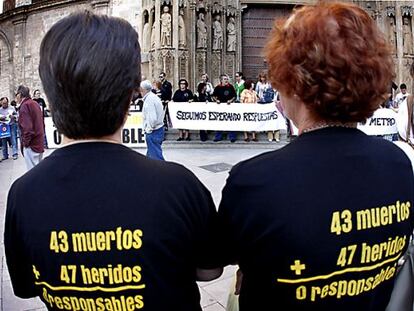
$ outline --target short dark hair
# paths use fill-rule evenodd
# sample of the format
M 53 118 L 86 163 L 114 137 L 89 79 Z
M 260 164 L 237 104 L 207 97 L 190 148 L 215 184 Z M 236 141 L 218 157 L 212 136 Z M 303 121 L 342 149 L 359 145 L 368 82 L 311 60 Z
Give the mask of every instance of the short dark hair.
M 244 88 L 248 90 L 250 89 L 253 84 L 253 81 L 249 79 L 250 80 L 245 81 L 244 84 Z
M 49 100 L 53 120 L 58 130 L 68 138 L 74 139 L 97 138 L 113 134 L 122 126 L 129 108 L 130 102 L 134 91 L 138 89 L 140 82 L 140 47 L 138 41 L 138 35 L 129 23 L 122 19 L 100 15 L 96 15 L 89 11 L 85 11 L 70 15 L 56 23 L 47 33 L 41 43 L 39 71 L 45 92 Z
M 206 83 L 202 82 L 200 82 L 197 87 L 197 90 L 199 94 L 201 94 L 203 90 L 207 85 Z
M 23 98 L 30 98 L 30 89 L 28 87 L 21 85 L 19 85 L 16 94 L 20 94 Z
M 400 89 L 407 89 L 407 87 L 405 83 L 403 83 L 400 85 Z
M 187 88 L 188 86 L 189 85 L 187 80 L 185 79 L 180 79 L 179 82 L 179 86 L 182 82 L 183 83 L 186 85 Z

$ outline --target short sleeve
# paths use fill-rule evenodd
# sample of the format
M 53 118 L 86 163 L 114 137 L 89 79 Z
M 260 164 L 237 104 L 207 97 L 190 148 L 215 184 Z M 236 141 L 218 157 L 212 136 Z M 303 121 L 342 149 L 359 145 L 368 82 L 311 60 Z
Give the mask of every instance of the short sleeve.
M 7 265 L 10 275 L 12 285 L 15 295 L 21 298 L 31 298 L 37 296 L 35 289 L 32 266 L 27 260 L 28 256 L 25 254 L 24 249 L 23 241 L 20 230 L 22 229 L 16 209 L 16 194 L 12 186 L 8 196 L 4 235 L 4 242 Z

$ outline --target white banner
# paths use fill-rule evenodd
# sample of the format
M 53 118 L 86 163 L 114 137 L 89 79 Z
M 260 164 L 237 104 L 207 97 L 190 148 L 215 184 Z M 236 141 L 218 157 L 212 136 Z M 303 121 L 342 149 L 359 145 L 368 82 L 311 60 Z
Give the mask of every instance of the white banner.
M 131 111 L 125 125 L 123 129 L 122 137 L 124 145 L 133 148 L 142 147 L 146 147 L 145 139 L 145 135 L 143 131 L 143 127 L 142 112 L 137 112 Z M 45 117 L 45 127 L 48 144 L 48 147 L 52 149 L 59 148 L 62 144 L 62 136 L 57 130 L 54 125 L 51 117 Z
M 368 135 L 390 135 L 398 133 L 397 124 L 396 119 L 397 121 L 397 113 L 391 109 L 382 108 L 375 111 L 373 116 L 367 120 L 364 124 L 358 124 L 358 129 L 359 129 Z
M 238 131 L 269 131 L 282 129 L 286 129 L 286 120 L 277 109 L 274 103 L 266 104 L 245 104 L 235 103 L 229 104 L 223 103 L 219 104 L 210 102 L 209 103 L 201 102 L 182 103 L 176 102 L 169 102 L 168 106 L 169 112 L 173 127 L 178 129 L 201 130 Z

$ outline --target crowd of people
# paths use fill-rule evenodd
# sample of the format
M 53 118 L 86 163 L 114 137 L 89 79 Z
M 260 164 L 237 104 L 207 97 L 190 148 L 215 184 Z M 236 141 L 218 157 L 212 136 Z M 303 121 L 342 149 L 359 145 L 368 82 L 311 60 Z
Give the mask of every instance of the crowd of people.
M 196 282 L 217 279 L 226 265 L 239 265 L 235 291 L 239 311 L 273 310 L 362 311 L 407 310 L 388 305 L 394 289 L 398 262 L 404 255 L 413 232 L 414 179 L 411 161 L 402 150 L 387 140 L 367 135 L 357 129 L 357 124 L 369 119 L 388 96 L 389 83 L 394 77 L 392 51 L 376 23 L 366 11 L 355 4 L 324 1 L 296 8 L 287 19 L 277 22 L 265 50 L 269 68 L 268 77 L 261 77 L 257 94 L 265 93 L 268 80 L 278 91 L 284 114 L 297 126 L 299 135 L 293 142 L 278 150 L 264 153 L 235 165 L 230 171 L 217 211 L 209 191 L 195 175 L 180 164 L 146 157 L 122 145 L 122 128 L 128 117 L 131 99 L 140 85 L 144 92 L 144 125 L 152 143 L 159 143 L 163 113 L 162 99 L 152 93 L 152 81 L 141 81 L 139 36 L 132 26 L 124 20 L 86 11 L 67 16 L 53 25 L 41 42 L 39 71 L 57 130 L 62 133 L 64 146 L 55 151 L 38 165 L 13 183 L 8 195 L 4 241 L 6 259 L 15 296 L 24 298 L 39 297 L 49 310 L 159 310 L 201 311 L 199 290 Z M 240 73 L 237 88 L 231 85 L 227 76 L 222 76 L 220 85 L 212 91 L 213 102 L 230 105 L 238 98 L 237 91 L 242 86 Z M 39 105 L 28 98 L 28 90 L 19 87 L 15 101 L 20 104 L 19 127 L 23 114 L 29 112 L 41 117 Z M 407 128 L 412 129 L 413 99 L 410 95 L 399 107 L 407 106 Z M 240 100 L 255 96 L 255 88 L 247 81 L 243 85 L 248 92 L 239 91 Z M 177 99 L 188 99 L 187 81 L 181 81 Z M 171 88 L 162 88 L 170 82 L 163 77 L 158 89 L 173 97 Z M 27 147 L 28 136 L 21 132 L 22 144 Z M 407 304 L 413 307 L 412 295 L 407 295 Z M 186 139 L 189 134 L 182 128 L 181 138 Z M 221 140 L 223 133 L 219 132 L 214 139 Z
M 178 88 L 174 93 L 171 82 L 166 79 L 166 74 L 162 71 L 158 79 L 152 82 L 152 92 L 159 96 L 164 106 L 165 111 L 164 126 L 165 131 L 172 126 L 170 119 L 168 108 L 169 101 L 178 102 L 215 102 L 218 104 L 231 104 L 235 103 L 250 104 L 258 104 L 278 103 L 278 93 L 271 85 L 267 79 L 267 74 L 263 72 L 259 74 L 257 82 L 250 80 L 245 80 L 242 72 L 236 72 L 232 84 L 230 78 L 227 74 L 220 75 L 220 83 L 214 87 L 210 81 L 207 73 L 204 73 L 197 85 L 196 92 L 192 92 L 189 88 L 189 83 L 185 78 L 178 81 Z M 179 136 L 176 141 L 191 141 L 190 131 L 186 129 L 179 129 Z M 275 141 L 280 142 L 280 131 L 267 131 L 267 137 L 269 142 Z M 256 133 L 244 133 L 244 142 L 258 141 Z M 232 143 L 237 141 L 237 132 L 227 132 L 228 140 Z M 223 132 L 217 131 L 215 133 L 213 141 L 218 142 L 223 140 Z M 200 130 L 200 141 L 208 141 L 208 132 L 204 130 Z
M 36 89 L 33 93 L 33 98 L 31 97 L 29 88 L 22 85 L 17 88 L 14 100 L 9 103 L 8 97 L 4 97 L 0 98 L 0 122 L 2 130 L 1 142 L 2 156 L 1 161 L 9 160 L 9 148 L 11 148 L 11 158 L 17 161 L 19 154 L 19 144 L 21 153 L 24 156 L 27 168 L 28 169 L 32 168 L 41 161 L 44 149 L 48 147 L 45 132 L 44 117 L 49 114 L 45 101 L 41 96 L 40 90 Z

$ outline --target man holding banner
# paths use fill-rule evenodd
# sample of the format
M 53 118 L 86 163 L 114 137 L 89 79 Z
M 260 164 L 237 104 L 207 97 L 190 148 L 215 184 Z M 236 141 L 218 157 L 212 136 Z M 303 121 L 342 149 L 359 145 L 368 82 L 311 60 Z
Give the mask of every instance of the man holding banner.
M 213 94 L 213 99 L 218 103 L 216 104 L 225 103 L 230 104 L 235 101 L 237 95 L 235 90 L 233 86 L 229 83 L 229 79 L 228 75 L 224 74 L 220 76 L 220 84 L 215 87 Z M 222 141 L 223 132 L 217 131 L 215 135 L 214 142 Z M 228 137 L 229 135 L 229 139 L 233 144 L 236 140 L 236 132 L 229 132 Z

